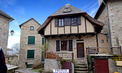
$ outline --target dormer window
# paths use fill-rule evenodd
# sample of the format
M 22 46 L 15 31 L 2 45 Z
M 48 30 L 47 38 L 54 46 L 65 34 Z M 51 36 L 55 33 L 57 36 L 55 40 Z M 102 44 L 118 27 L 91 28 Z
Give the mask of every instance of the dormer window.
M 34 30 L 34 26 L 30 26 L 30 30 Z
M 64 19 L 59 19 L 59 26 L 64 26 Z
M 73 26 L 76 26 L 81 24 L 81 17 L 79 16 L 80 17 L 76 16 L 72 16 L 74 17 L 69 17 L 59 18 L 55 18 L 55 26 L 58 27 L 56 26 L 60 27 L 65 26 L 71 26 L 69 25 Z

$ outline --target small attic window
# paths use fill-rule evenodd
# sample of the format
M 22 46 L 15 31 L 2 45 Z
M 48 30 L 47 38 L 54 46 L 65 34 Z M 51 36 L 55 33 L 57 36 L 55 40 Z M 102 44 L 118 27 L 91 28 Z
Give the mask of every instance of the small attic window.
M 101 40 L 101 43 L 104 43 L 104 40 Z
M 34 30 L 34 26 L 30 26 L 30 30 Z

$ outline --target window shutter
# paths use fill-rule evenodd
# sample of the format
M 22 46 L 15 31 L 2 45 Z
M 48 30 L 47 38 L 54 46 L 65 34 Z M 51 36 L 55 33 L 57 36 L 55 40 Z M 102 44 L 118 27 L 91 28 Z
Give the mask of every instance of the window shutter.
M 58 40 L 56 40 L 56 51 L 60 51 L 60 41 Z
M 56 27 L 60 24 L 58 24 L 59 22 L 57 18 L 55 18 L 55 25 Z
M 34 58 L 34 50 L 28 50 L 27 53 L 27 58 Z
M 72 47 L 73 49 L 73 44 L 72 40 L 69 40 L 69 51 L 73 51 L 73 50 Z
M 42 38 L 42 46 L 45 42 L 45 38 Z
M 81 25 L 81 17 L 77 17 L 77 21 L 78 25 Z
M 35 36 L 28 36 L 28 44 L 35 44 Z

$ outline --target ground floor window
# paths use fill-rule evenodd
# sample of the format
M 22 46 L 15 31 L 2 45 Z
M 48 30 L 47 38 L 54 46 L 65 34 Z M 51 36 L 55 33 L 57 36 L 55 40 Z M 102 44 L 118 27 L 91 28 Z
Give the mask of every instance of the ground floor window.
M 56 51 L 73 51 L 73 44 L 72 40 L 56 40 Z
M 67 41 L 61 41 L 61 50 L 63 50 L 63 51 L 67 50 Z
M 27 50 L 27 58 L 29 59 L 30 58 L 34 58 L 34 50 Z

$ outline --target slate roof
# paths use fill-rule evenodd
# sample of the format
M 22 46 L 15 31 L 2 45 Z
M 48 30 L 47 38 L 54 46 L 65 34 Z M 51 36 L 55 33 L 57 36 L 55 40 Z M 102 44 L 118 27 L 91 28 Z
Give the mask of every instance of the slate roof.
M 19 25 L 20 29 L 22 25 L 23 27 L 23 25 L 31 20 L 33 20 L 41 26 L 41 24 L 37 22 L 34 18 L 32 18 Z
M 79 13 L 83 13 L 85 12 L 81 10 L 74 7 L 69 4 L 67 4 L 55 12 L 51 15 L 49 16 L 54 16 L 63 15 L 74 14 Z
M 10 19 L 11 21 L 14 20 L 13 18 L 1 10 L 0 9 L 0 13 L 1 15 L 6 17 Z
M 59 16 L 70 15 L 77 15 L 75 14 L 81 15 L 85 17 L 87 19 L 92 23 L 101 27 L 104 25 L 104 24 L 98 21 L 90 16 L 85 12 L 70 5 L 71 4 L 67 4 L 52 14 L 48 17 L 40 28 L 38 28 L 38 32 L 40 33 L 44 32 L 44 29 L 48 24 L 51 20 L 52 19 L 55 17 Z

